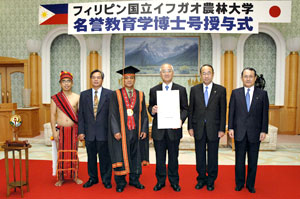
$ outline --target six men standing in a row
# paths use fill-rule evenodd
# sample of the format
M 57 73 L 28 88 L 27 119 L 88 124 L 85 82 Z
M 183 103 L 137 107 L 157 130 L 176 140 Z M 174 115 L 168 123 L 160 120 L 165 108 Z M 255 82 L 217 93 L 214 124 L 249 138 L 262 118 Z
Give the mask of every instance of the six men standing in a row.
M 163 64 L 160 69 L 160 75 L 162 79 L 162 83 L 150 89 L 150 95 L 148 111 L 153 118 L 152 133 L 156 158 L 156 172 L 157 184 L 153 187 L 154 192 L 164 188 L 167 175 L 173 191 L 180 191 L 178 165 L 179 144 L 182 137 L 182 125 L 188 116 L 188 132 L 195 140 L 197 180 L 195 188 L 200 189 L 206 185 L 209 191 L 214 191 L 214 183 L 218 174 L 218 156 L 219 140 L 225 133 L 227 104 L 226 99 L 226 90 L 223 86 L 213 83 L 214 70 L 212 66 L 207 63 L 200 68 L 200 76 L 203 82 L 191 88 L 189 106 L 188 104 L 186 88 L 173 82 L 174 68 L 169 64 Z M 78 126 L 78 139 L 85 140 L 88 157 L 88 172 L 90 179 L 82 186 L 86 188 L 98 183 L 97 155 L 99 159 L 101 179 L 105 188 L 111 188 L 111 176 L 113 167 L 117 192 L 122 192 L 127 184 L 125 177 L 129 173 L 129 185 L 139 189 L 145 188 L 139 180 L 143 165 L 149 164 L 149 144 L 148 119 L 144 93 L 135 89 L 135 74 L 140 70 L 130 66 L 116 72 L 123 76 L 123 83 L 124 87 L 113 92 L 102 87 L 104 76 L 103 72 L 96 70 L 90 74 L 92 88 L 81 93 L 79 103 Z M 244 87 L 232 91 L 229 107 L 228 129 L 230 138 L 235 138 L 236 156 L 235 174 L 236 178 L 236 191 L 240 191 L 245 185 L 245 157 L 248 152 L 248 171 L 246 186 L 250 193 L 256 193 L 254 189 L 259 147 L 261 141 L 265 139 L 268 128 L 268 114 L 269 104 L 267 92 L 255 87 L 256 71 L 252 68 L 245 68 L 241 75 Z M 166 91 L 179 90 L 180 122 L 180 128 L 159 129 L 157 115 L 159 107 L 157 105 L 157 91 Z M 65 98 L 69 102 L 70 90 L 73 84 L 73 76 L 66 71 L 60 74 L 70 74 L 60 78 L 61 92 L 67 94 Z M 51 105 L 51 118 L 52 130 L 56 140 L 62 139 L 63 135 L 58 136 L 54 128 L 56 123 L 62 123 L 54 119 L 56 115 L 62 114 L 63 106 L 57 106 L 56 102 L 52 100 Z M 58 182 L 56 186 L 62 185 L 65 173 L 58 173 Z M 82 183 L 77 178 L 78 170 L 74 169 L 74 179 L 77 184 Z M 59 153 L 64 153 L 65 148 L 58 148 Z M 168 151 L 168 168 L 166 168 L 166 155 Z M 71 84 L 67 88 L 66 84 Z

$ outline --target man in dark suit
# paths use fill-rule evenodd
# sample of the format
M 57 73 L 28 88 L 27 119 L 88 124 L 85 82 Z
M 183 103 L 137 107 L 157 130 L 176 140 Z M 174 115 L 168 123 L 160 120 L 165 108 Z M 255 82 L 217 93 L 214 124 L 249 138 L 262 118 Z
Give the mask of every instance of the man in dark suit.
M 148 110 L 152 117 L 154 117 L 153 121 L 152 130 L 152 137 L 154 141 L 154 145 L 156 156 L 156 173 L 157 183 L 154 188 L 154 191 L 157 191 L 161 189 L 165 186 L 166 174 L 167 174 L 166 167 L 166 152 L 168 149 L 168 175 L 169 181 L 174 191 L 180 191 L 181 189 L 179 185 L 178 162 L 179 144 L 182 137 L 182 128 L 174 129 L 158 129 L 157 122 L 157 111 L 159 107 L 157 105 L 157 91 L 162 91 L 179 90 L 180 104 L 180 115 L 181 123 L 180 125 L 181 127 L 187 117 L 188 111 L 187 94 L 185 88 L 177 84 L 172 82 L 172 80 L 174 73 L 173 66 L 169 64 L 163 64 L 160 69 L 160 75 L 163 81 L 163 83 L 156 86 L 150 89 L 150 100 Z
M 108 124 L 109 104 L 112 91 L 102 87 L 102 83 L 104 78 L 104 73 L 99 70 L 93 70 L 90 75 L 91 80 L 92 88 L 85 91 L 81 92 L 79 106 L 78 132 L 80 140 L 85 140 L 88 158 L 88 172 L 90 179 L 82 186 L 86 188 L 98 183 L 97 160 L 97 155 L 99 156 L 100 170 L 101 178 L 105 188 L 112 188 L 111 179 L 112 169 L 110 156 L 109 154 L 107 137 L 108 131 Z
M 225 132 L 226 114 L 227 105 L 226 102 L 226 90 L 224 87 L 212 82 L 214 74 L 213 66 L 206 64 L 200 68 L 200 75 L 203 82 L 202 83 L 191 88 L 190 96 L 188 128 L 189 135 L 195 137 L 196 164 L 196 168 L 198 173 L 196 189 L 201 189 L 207 183 L 207 190 L 212 191 L 214 190 L 214 181 L 216 180 L 218 172 L 218 157 L 219 139 L 224 136 Z M 208 158 L 206 161 L 206 147 L 207 145 Z
M 245 162 L 246 152 L 248 155 L 248 168 L 246 186 L 250 193 L 255 193 L 255 187 L 254 189 L 260 142 L 264 140 L 268 131 L 268 125 L 269 99 L 266 91 L 254 87 L 256 79 L 256 71 L 252 68 L 244 68 L 241 74 L 241 78 L 243 82 L 244 87 L 233 90 L 231 96 L 229 106 L 229 120 L 228 122 L 229 136 L 235 139 L 235 173 L 236 191 L 240 191 L 244 187 L 245 181 Z

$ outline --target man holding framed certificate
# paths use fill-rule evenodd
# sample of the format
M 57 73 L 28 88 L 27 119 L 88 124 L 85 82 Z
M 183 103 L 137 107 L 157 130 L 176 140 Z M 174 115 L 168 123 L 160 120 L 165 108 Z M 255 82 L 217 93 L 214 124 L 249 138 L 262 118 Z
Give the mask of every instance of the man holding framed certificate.
M 154 145 L 156 156 L 156 173 L 157 183 L 154 188 L 154 191 L 160 191 L 165 185 L 166 175 L 168 174 L 169 181 L 174 191 L 180 191 L 181 189 L 179 185 L 178 162 L 178 155 L 180 139 L 182 138 L 182 125 L 187 117 L 188 113 L 187 93 L 185 87 L 179 85 L 173 82 L 172 81 L 174 73 L 173 66 L 170 64 L 163 64 L 160 69 L 160 75 L 164 83 L 155 86 L 150 89 L 150 100 L 148 110 L 153 118 L 152 133 L 152 137 L 154 141 Z M 168 173 L 166 167 L 166 151 L 168 151 Z

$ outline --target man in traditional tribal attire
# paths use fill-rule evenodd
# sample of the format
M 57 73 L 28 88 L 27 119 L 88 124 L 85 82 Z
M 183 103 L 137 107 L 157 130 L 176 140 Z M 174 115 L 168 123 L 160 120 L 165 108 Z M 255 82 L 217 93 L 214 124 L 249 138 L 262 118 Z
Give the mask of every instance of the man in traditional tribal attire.
M 136 187 L 138 189 L 144 189 L 145 187 L 140 183 L 139 178 L 142 171 L 142 165 L 149 165 L 149 151 L 148 128 L 148 118 L 146 109 L 144 93 L 135 89 L 134 90 L 135 77 L 135 73 L 139 72 L 139 70 L 131 66 L 129 66 L 116 72 L 123 75 L 124 87 L 113 92 L 111 99 L 109 110 L 109 126 L 110 130 L 108 135 L 109 147 L 112 162 L 112 166 L 114 170 L 116 185 L 117 183 L 116 191 L 121 192 L 123 191 L 127 183 L 125 179 L 125 175 L 129 173 L 129 185 Z
M 52 133 L 55 140 L 58 145 L 58 157 L 57 176 L 58 180 L 55 184 L 55 186 L 60 186 L 64 183 L 64 178 L 67 177 L 72 178 L 76 184 L 82 184 L 82 182 L 77 176 L 79 163 L 77 151 L 78 147 L 78 141 L 77 137 L 78 129 L 77 125 L 78 121 L 77 113 L 78 111 L 79 95 L 72 92 L 73 80 L 73 75 L 69 72 L 63 70 L 60 74 L 60 79 L 61 91 L 55 95 L 50 98 L 52 98 L 50 107 L 51 111 L 51 123 Z M 55 130 L 59 128 L 59 131 Z M 74 152 L 70 152 L 71 149 Z

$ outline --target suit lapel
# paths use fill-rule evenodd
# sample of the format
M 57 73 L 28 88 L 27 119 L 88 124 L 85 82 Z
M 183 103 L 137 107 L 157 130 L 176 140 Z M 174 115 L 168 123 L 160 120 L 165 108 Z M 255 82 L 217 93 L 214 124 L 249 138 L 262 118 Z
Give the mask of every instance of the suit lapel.
M 217 93 L 217 90 L 215 85 L 213 84 L 212 88 L 208 101 L 208 105 L 206 106 L 209 106 L 215 97 Z M 203 90 L 203 85 L 202 88 Z M 202 93 L 203 95 L 203 92 Z
M 203 90 L 203 83 L 199 84 L 198 90 L 200 97 L 199 97 L 201 105 L 205 107 L 205 102 Z
M 176 84 L 173 82 L 171 90 L 175 90 L 176 88 Z
M 157 89 L 162 91 L 163 90 L 162 86 L 163 88 L 163 84 L 160 84 L 159 88 Z
M 92 94 L 93 90 L 91 88 L 90 91 L 88 93 L 87 97 L 87 101 L 89 108 L 92 113 L 94 113 L 93 108 L 93 103 Z
M 259 93 L 258 89 L 254 87 L 254 90 L 252 100 L 250 105 L 250 109 L 249 112 L 255 107 L 257 100 L 259 97 Z
M 242 105 L 245 111 L 248 113 L 247 107 L 245 94 L 244 89 L 244 87 L 242 87 L 239 91 L 240 98 L 242 102 Z
M 106 97 L 106 92 L 102 87 L 101 95 L 100 96 L 100 100 L 98 105 L 97 114 L 99 113 L 103 106 L 107 96 Z

